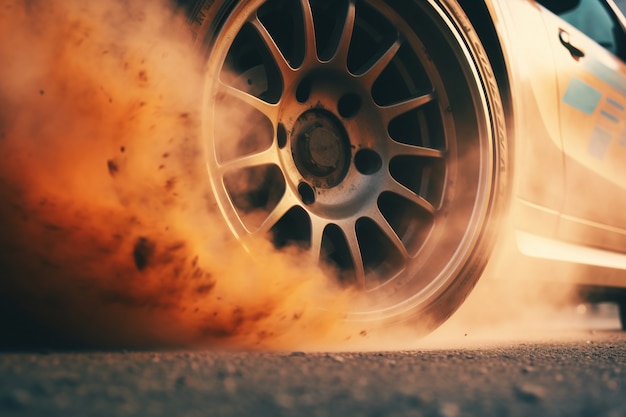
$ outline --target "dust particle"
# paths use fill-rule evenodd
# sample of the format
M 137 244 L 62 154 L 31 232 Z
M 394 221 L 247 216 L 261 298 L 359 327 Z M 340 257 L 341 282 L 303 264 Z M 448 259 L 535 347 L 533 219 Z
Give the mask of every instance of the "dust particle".
M 544 388 L 540 386 L 529 384 L 522 384 L 514 387 L 514 392 L 517 398 L 521 401 L 528 403 L 534 403 L 539 402 L 546 396 L 546 392 Z
M 119 166 L 117 164 L 114 160 L 108 160 L 107 163 L 108 170 L 111 176 L 115 176 L 115 174 L 117 174 L 119 170 Z
M 196 288 L 196 292 L 201 295 L 205 295 L 211 292 L 215 286 L 215 283 L 211 283 L 209 284 L 201 285 Z
M 133 252 L 133 258 L 136 266 L 139 271 L 143 271 L 149 264 L 154 254 L 156 245 L 146 237 L 140 237 L 135 244 Z

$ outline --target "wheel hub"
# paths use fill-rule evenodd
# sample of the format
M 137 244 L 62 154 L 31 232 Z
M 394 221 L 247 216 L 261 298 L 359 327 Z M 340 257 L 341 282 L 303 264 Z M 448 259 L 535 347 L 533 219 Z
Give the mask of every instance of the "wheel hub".
M 336 116 L 324 109 L 314 109 L 303 113 L 296 122 L 293 131 L 292 151 L 295 163 L 301 175 L 315 187 L 330 188 L 337 186 L 346 176 L 351 158 L 351 150 L 349 138 L 344 128 Z

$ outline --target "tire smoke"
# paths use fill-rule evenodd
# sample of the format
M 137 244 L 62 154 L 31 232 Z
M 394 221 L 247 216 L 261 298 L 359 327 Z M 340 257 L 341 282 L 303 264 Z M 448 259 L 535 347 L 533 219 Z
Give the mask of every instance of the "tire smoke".
M 114 0 L 87 2 L 79 0 L 0 0 L 0 275 L 0 347 L 11 343 L 8 329 L 24 338 L 24 332 L 45 329 L 35 344 L 46 345 L 55 337 L 68 346 L 127 347 L 211 347 L 269 349 L 393 349 L 419 345 L 416 328 L 400 327 L 392 337 L 381 328 L 346 322 L 343 315 L 355 297 L 349 290 L 338 289 L 324 272 L 296 248 L 276 250 L 268 240 L 247 240 L 245 247 L 235 240 L 222 219 L 211 192 L 201 140 L 202 65 L 183 14 L 166 1 Z M 518 293 L 529 281 L 507 282 L 504 291 L 495 295 L 488 280 L 461 310 L 462 317 L 437 332 L 432 345 L 467 344 L 467 330 L 479 327 L 487 335 L 502 332 L 501 317 L 517 320 L 509 329 L 520 334 L 520 322 L 528 323 L 552 310 L 532 308 Z M 554 300 L 557 295 L 536 289 L 529 298 Z M 240 137 L 242 132 L 223 132 L 222 137 Z M 20 329 L 28 320 L 38 324 Z M 503 306 L 515 311 L 502 313 Z
M 0 6 L 0 188 L 0 299 L 11 306 L 4 321 L 19 329 L 28 316 L 68 344 L 81 346 L 170 347 L 185 346 L 288 347 L 327 334 L 338 320 L 345 295 L 333 289 L 317 266 L 306 264 L 293 248 L 278 253 L 265 241 L 247 242 L 259 256 L 250 257 L 229 233 L 216 210 L 204 166 L 199 131 L 202 73 L 184 16 L 167 3 L 114 0 L 105 2 L 17 0 L 3 0 Z

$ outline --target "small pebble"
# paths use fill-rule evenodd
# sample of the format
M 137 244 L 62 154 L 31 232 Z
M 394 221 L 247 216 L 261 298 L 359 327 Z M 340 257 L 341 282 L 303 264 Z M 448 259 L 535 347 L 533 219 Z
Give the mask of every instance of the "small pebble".
M 532 403 L 539 402 L 545 397 L 546 393 L 544 388 L 536 385 L 530 384 L 523 384 L 515 387 L 514 390 L 515 394 L 518 399 L 525 402 Z

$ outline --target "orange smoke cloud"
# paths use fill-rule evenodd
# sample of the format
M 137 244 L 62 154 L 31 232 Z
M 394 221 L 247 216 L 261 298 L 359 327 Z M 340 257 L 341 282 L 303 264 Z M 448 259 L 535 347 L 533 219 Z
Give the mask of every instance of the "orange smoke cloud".
M 216 211 L 208 183 L 199 136 L 201 70 L 183 17 L 167 3 L 113 0 L 105 2 L 1 0 L 0 15 L 0 231 L 0 298 L 11 299 L 21 313 L 29 314 L 75 342 L 108 346 L 187 346 L 215 344 L 244 347 L 288 347 L 329 334 L 341 317 L 346 295 L 334 290 L 317 266 L 307 264 L 294 248 L 277 253 L 267 241 L 248 242 L 258 256 L 252 257 L 229 234 Z
M 343 318 L 354 296 L 349 290 L 334 288 L 327 276 L 295 247 L 276 251 L 268 241 L 252 240 L 244 247 L 232 237 L 215 205 L 207 176 L 199 131 L 201 119 L 202 62 L 196 54 L 184 15 L 164 1 L 0 0 L 0 273 L 0 304 L 10 301 L 14 308 L 11 317 L 29 316 L 72 342 L 97 346 L 219 346 L 245 348 L 293 348 L 390 349 L 415 345 L 420 329 L 396 328 L 392 337 L 376 324 L 348 323 Z M 484 280 L 458 317 L 433 336 L 436 343 L 450 343 L 449 336 L 466 344 L 468 331 L 478 328 L 490 335 L 502 331 L 501 321 L 508 319 L 517 334 L 528 316 L 545 316 L 544 309 L 529 309 L 528 300 L 557 298 L 526 281 L 512 281 L 504 277 L 504 291 L 494 292 L 491 282 Z M 238 128 L 224 124 L 222 138 L 237 137 L 226 130 Z M 224 106 L 220 112 L 227 121 L 231 110 Z M 521 300 L 521 289 L 533 291 Z

